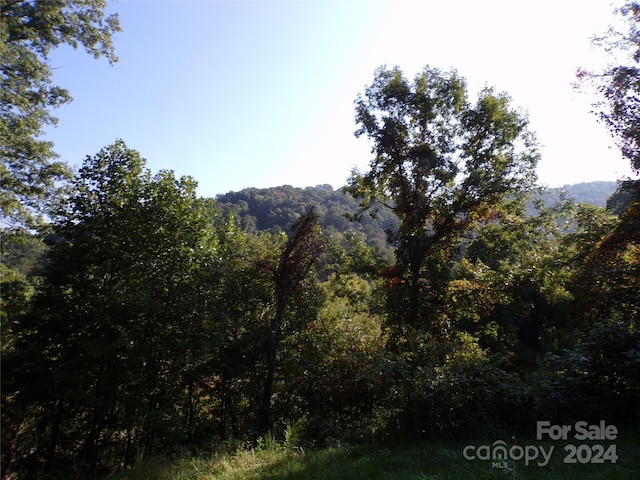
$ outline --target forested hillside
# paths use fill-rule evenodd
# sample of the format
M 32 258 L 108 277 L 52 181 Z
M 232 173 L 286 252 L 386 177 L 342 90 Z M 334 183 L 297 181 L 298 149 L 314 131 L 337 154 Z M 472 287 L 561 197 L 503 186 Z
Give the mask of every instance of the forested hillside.
M 605 207 L 607 201 L 617 188 L 617 183 L 608 181 L 595 181 L 593 182 L 586 182 L 562 186 L 564 187 L 557 189 L 548 189 L 552 192 L 566 192 L 568 197 L 579 203 L 585 203 L 601 207 Z
M 291 225 L 298 216 L 314 208 L 324 230 L 331 233 L 352 231 L 362 232 L 370 243 L 385 250 L 387 241 L 385 231 L 397 229 L 397 220 L 388 209 L 382 209 L 374 217 L 365 214 L 356 222 L 350 221 L 359 211 L 359 202 L 341 188 L 335 189 L 329 185 L 301 188 L 285 185 L 276 187 L 259 189 L 249 188 L 236 192 L 230 192 L 216 196 L 216 204 L 223 214 L 234 214 L 244 228 L 250 230 L 289 231 Z M 563 195 L 577 203 L 583 203 L 605 208 L 608 199 L 616 191 L 617 182 L 596 181 L 563 186 L 562 188 L 547 188 L 539 194 L 533 194 L 528 208 L 533 209 L 532 200 L 541 197 L 548 207 L 561 199 Z
M 292 224 L 301 215 L 313 209 L 326 233 L 330 235 L 338 233 L 358 233 L 364 235 L 368 243 L 383 251 L 389 250 L 386 231 L 397 229 L 397 220 L 388 209 L 381 209 L 375 217 L 368 214 L 361 215 L 357 222 L 350 220 L 359 214 L 359 202 L 341 189 L 334 190 L 333 186 L 325 185 L 301 188 L 286 185 L 263 189 L 249 188 L 236 192 L 231 192 L 216 196 L 216 204 L 224 215 L 234 214 L 243 228 L 249 231 L 267 230 L 272 232 L 283 231 L 289 233 Z

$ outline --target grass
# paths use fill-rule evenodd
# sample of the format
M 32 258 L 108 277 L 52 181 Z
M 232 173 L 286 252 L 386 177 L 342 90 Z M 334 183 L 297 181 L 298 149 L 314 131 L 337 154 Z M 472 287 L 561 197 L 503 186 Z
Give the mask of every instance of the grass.
M 160 459 L 152 459 L 141 462 L 133 469 L 108 478 L 108 480 L 364 480 L 464 480 L 468 479 L 489 480 L 573 480 L 577 478 L 581 480 L 635 480 L 640 477 L 640 432 L 634 432 L 616 439 L 618 461 L 614 464 L 609 462 L 602 464 L 567 464 L 563 462 L 566 453 L 563 449 L 565 442 L 546 443 L 533 440 L 522 444 L 542 446 L 548 451 L 550 445 L 555 447 L 549 465 L 541 467 L 532 462 L 526 467 L 523 461 L 516 463 L 516 472 L 493 468 L 490 461 L 466 460 L 462 453 L 465 445 L 490 445 L 495 441 L 427 443 L 388 447 L 374 446 L 339 447 L 307 452 L 297 448 L 287 448 L 280 444 L 274 444 L 254 450 L 239 451 L 234 454 L 216 454 L 208 458 L 182 458 L 173 462 Z

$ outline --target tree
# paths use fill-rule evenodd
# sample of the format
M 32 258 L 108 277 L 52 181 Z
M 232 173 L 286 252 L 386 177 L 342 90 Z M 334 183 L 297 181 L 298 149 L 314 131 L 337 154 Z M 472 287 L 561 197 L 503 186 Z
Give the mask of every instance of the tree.
M 612 27 L 603 35 L 594 38 L 593 43 L 602 47 L 614 58 L 614 64 L 611 64 L 601 72 L 593 72 L 580 67 L 577 72 L 578 87 L 589 84 L 595 88 L 601 100 L 593 104 L 594 112 L 607 127 L 618 145 L 624 158 L 630 161 L 631 167 L 636 173 L 640 173 L 640 69 L 638 65 L 640 61 L 640 4 L 635 0 L 629 0 L 615 11 L 628 28 L 625 33 Z
M 49 111 L 71 101 L 69 91 L 52 84 L 53 68 L 48 62 L 49 53 L 54 48 L 65 44 L 74 47 L 83 46 L 88 53 L 97 58 L 103 55 L 112 63 L 117 61 L 111 36 L 120 29 L 117 15 L 105 15 L 107 0 L 61 0 L 55 1 L 3 0 L 1 5 L 0 40 L 0 137 L 2 141 L 0 148 L 1 163 L 0 168 L 0 204 L 4 226 L 34 228 L 38 223 L 38 214 L 42 213 L 47 200 L 55 197 L 61 180 L 69 179 L 69 170 L 63 162 L 52 161 L 57 157 L 50 142 L 39 139 L 46 125 L 55 125 L 58 121 Z
M 356 441 L 361 441 L 373 432 L 372 417 L 376 397 L 382 396 L 384 390 L 379 369 L 383 361 L 386 337 L 382 324 L 381 309 L 376 308 L 376 284 L 352 271 L 353 265 L 338 263 L 335 268 L 340 270 L 330 275 L 327 280 L 319 284 L 322 294 L 322 304 L 315 319 L 289 337 L 282 351 L 282 369 L 287 372 L 287 391 L 297 409 L 291 409 L 298 418 L 304 417 L 307 434 L 312 434 L 315 441 L 340 438 Z
M 275 311 L 269 330 L 269 335 L 266 378 L 260 405 L 259 418 L 259 426 L 263 429 L 268 428 L 270 423 L 273 388 L 285 314 L 295 296 L 300 294 L 304 287 L 310 270 L 323 246 L 323 240 L 320 229 L 317 215 L 311 210 L 299 218 L 292 226 L 293 234 L 286 244 L 274 273 Z
M 636 187 L 628 207 L 620 217 L 620 223 L 609 231 L 587 255 L 584 267 L 576 283 L 577 301 L 575 308 L 583 322 L 583 326 L 599 320 L 612 319 L 622 316 L 633 324 L 640 322 L 640 183 L 636 182 Z
M 205 315 L 196 299 L 207 298 L 207 283 L 202 281 L 215 258 L 208 234 L 208 217 L 195 203 L 195 182 L 189 178 L 175 179 L 172 172 L 163 171 L 154 176 L 144 168 L 144 160 L 120 140 L 91 157 L 87 157 L 73 183 L 69 202 L 54 220 L 54 235 L 43 287 L 34 300 L 33 309 L 24 316 L 18 327 L 13 356 L 3 360 L 3 396 L 24 407 L 26 423 L 39 425 L 41 442 L 28 434 L 2 447 L 5 452 L 19 447 L 44 460 L 49 470 L 71 458 L 89 477 L 105 458 L 115 463 L 132 461 L 135 444 L 150 449 L 159 439 L 181 428 L 186 381 L 204 347 L 200 339 Z
M 575 299 L 571 306 L 570 317 L 564 326 L 565 348 L 548 354 L 537 376 L 539 414 L 553 418 L 569 418 L 573 415 L 588 419 L 602 418 L 603 414 L 618 416 L 621 421 L 634 421 L 638 418 L 639 366 L 640 339 L 638 335 L 638 321 L 640 314 L 640 179 L 619 182 L 618 190 L 607 203 L 607 207 L 619 215 L 619 220 L 605 231 L 593 229 L 591 235 L 596 237 L 597 243 L 591 241 L 591 248 L 583 249 L 584 259 L 574 277 L 571 290 Z M 612 28 L 603 36 L 594 40 L 614 56 L 614 63 L 599 73 L 578 69 L 578 77 L 582 85 L 589 80 L 596 88 L 601 100 L 594 105 L 597 116 L 605 125 L 635 172 L 640 173 L 640 33 L 640 3 L 632 0 L 616 10 L 628 27 L 627 33 Z
M 574 286 L 584 267 L 586 259 L 604 234 L 616 224 L 616 218 L 603 208 L 592 205 L 575 203 L 571 199 L 562 198 L 546 207 L 542 199 L 534 202 L 535 208 L 529 208 L 527 215 L 506 216 L 482 229 L 466 248 L 464 258 L 456 266 L 456 278 L 450 285 L 453 302 L 448 302 L 452 311 L 450 316 L 458 319 L 458 325 L 480 339 L 480 345 L 503 356 L 512 363 L 509 368 L 532 368 L 541 351 L 557 343 L 566 332 L 565 316 L 568 305 L 572 302 Z
M 434 307 L 438 291 L 447 283 L 449 266 L 462 235 L 479 225 L 497 218 L 502 208 L 503 199 L 509 195 L 528 188 L 535 178 L 534 171 L 538 158 L 534 136 L 527 129 L 527 120 L 525 115 L 509 106 L 509 97 L 486 87 L 481 91 L 474 106 L 468 102 L 465 81 L 454 71 L 447 73 L 426 66 L 411 83 L 405 79 L 399 67 L 388 69 L 381 67 L 375 73 L 374 82 L 356 100 L 357 137 L 365 135 L 372 141 L 374 158 L 367 173 L 354 172 L 349 181 L 348 191 L 361 200 L 363 210 L 378 202 L 393 211 L 400 224 L 395 237 L 397 244 L 396 285 L 395 294 L 400 300 L 393 308 L 401 314 L 395 321 L 409 325 L 433 327 L 434 317 L 428 310 Z
M 214 286 L 209 298 L 202 297 L 200 301 L 208 306 L 208 320 L 201 334 L 208 339 L 208 352 L 211 356 L 210 361 L 202 363 L 202 373 L 212 379 L 210 383 L 214 388 L 211 394 L 204 388 L 203 410 L 214 413 L 203 417 L 203 428 L 209 428 L 213 425 L 218 436 L 223 440 L 241 437 L 251 428 L 255 428 L 256 415 L 264 388 L 268 339 L 267 331 L 273 320 L 274 310 L 273 265 L 277 264 L 279 254 L 286 244 L 283 236 L 266 232 L 250 233 L 240 230 L 235 217 L 223 217 L 215 223 L 216 239 L 216 258 L 210 269 L 213 273 L 206 283 Z M 206 395 L 214 395 L 214 402 L 206 399 Z
M 619 421 L 632 423 L 639 418 L 640 382 L 640 333 L 640 193 L 639 182 L 635 181 L 628 205 L 616 223 L 601 223 L 599 228 L 596 221 L 572 239 L 567 239 L 574 245 L 583 245 L 576 253 L 582 253 L 579 264 L 574 273 L 569 288 L 574 298 L 561 329 L 550 330 L 546 335 L 562 333 L 564 341 L 555 346 L 561 346 L 547 354 L 536 376 L 538 415 L 553 418 L 569 419 L 573 418 L 596 419 L 608 415 Z

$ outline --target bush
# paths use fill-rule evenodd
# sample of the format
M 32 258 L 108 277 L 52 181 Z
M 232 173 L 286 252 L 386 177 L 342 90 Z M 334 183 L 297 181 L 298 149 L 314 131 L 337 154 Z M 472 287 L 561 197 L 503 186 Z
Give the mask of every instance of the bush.
M 455 437 L 489 433 L 506 429 L 513 429 L 526 424 L 530 419 L 531 394 L 529 386 L 515 374 L 504 371 L 493 362 L 477 344 L 477 339 L 465 334 L 458 334 L 452 343 L 440 342 L 431 339 L 421 345 L 422 351 L 398 355 L 395 362 L 388 367 L 392 379 L 387 390 L 387 396 L 379 405 L 379 416 L 386 425 L 384 435 L 388 437 L 398 436 L 413 440 L 445 435 Z M 431 355 L 430 362 L 424 359 Z
M 640 334 L 634 321 L 618 317 L 608 321 L 595 322 L 584 334 L 580 335 L 572 348 L 549 354 L 545 358 L 536 379 L 536 411 L 540 417 L 565 421 L 597 421 L 605 418 L 610 421 L 634 422 L 640 419 Z

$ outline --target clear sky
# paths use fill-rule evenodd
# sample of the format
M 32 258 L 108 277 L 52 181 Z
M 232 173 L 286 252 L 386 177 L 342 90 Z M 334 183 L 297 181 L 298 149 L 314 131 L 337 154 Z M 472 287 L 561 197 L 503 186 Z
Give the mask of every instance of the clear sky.
M 120 61 L 113 66 L 67 47 L 55 50 L 51 58 L 56 84 L 68 89 L 75 100 L 55 112 L 61 121 L 45 135 L 65 162 L 78 167 L 86 155 L 93 155 L 119 137 L 145 157 L 150 170 L 171 169 L 179 176 L 191 175 L 199 182 L 199 195 L 210 196 L 247 187 L 344 185 L 354 165 L 365 169 L 371 156 L 368 140 L 355 138 L 353 99 L 372 81 L 376 67 L 399 65 L 410 79 L 426 65 L 448 70 L 454 67 L 474 91 L 486 84 L 511 94 L 514 104 L 525 108 L 542 145 L 538 173 L 541 184 L 553 186 L 596 180 L 615 180 L 630 174 L 630 169 L 590 110 L 591 97 L 572 88 L 577 67 L 600 66 L 606 57 L 591 45 L 590 36 L 604 32 L 614 18 L 609 0 L 380 0 L 198 1 L 122 0 L 109 4 L 109 12 L 118 12 L 123 31 L 113 38 Z

